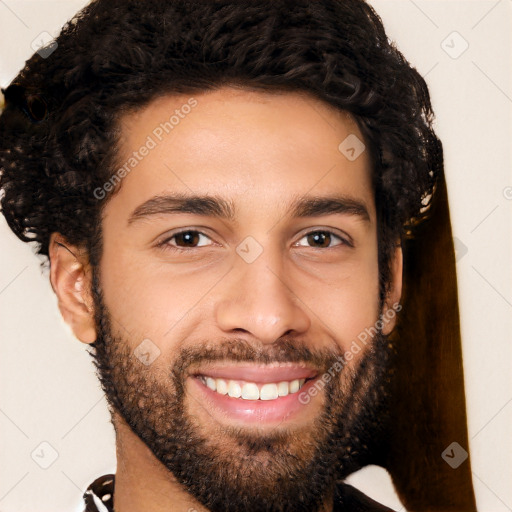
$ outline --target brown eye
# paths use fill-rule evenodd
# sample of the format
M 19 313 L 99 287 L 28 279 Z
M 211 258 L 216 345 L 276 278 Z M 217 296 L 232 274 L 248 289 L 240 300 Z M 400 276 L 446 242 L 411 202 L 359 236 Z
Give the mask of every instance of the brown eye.
M 199 241 L 199 233 L 193 231 L 189 231 L 185 232 L 179 233 L 173 236 L 176 241 L 177 245 L 181 245 L 182 244 L 186 247 L 195 246 Z
M 349 242 L 329 231 L 325 230 L 316 230 L 318 231 L 313 231 L 305 235 L 301 240 L 306 239 L 308 246 L 316 248 L 329 248 L 334 246 L 343 245 L 347 245 L 352 246 Z M 337 239 L 338 243 L 332 243 L 336 241 Z M 304 246 L 304 244 L 299 244 L 300 246 Z
M 162 241 L 162 242 L 157 245 L 167 247 L 173 249 L 181 250 L 182 249 L 193 249 L 212 244 L 203 242 L 210 240 L 209 237 L 198 231 L 194 230 L 187 230 L 176 233 Z
M 314 243 L 323 248 L 329 246 L 331 241 L 331 237 L 330 233 L 324 232 L 315 232 L 308 235 L 307 236 L 308 242 L 313 245 Z

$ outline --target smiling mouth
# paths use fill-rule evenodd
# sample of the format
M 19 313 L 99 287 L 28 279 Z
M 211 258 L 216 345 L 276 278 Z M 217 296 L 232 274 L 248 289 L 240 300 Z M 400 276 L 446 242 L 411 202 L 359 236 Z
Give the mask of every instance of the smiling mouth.
M 271 428 L 288 424 L 294 419 L 300 422 L 309 421 L 310 414 L 319 407 L 320 399 L 311 400 L 311 405 L 304 404 L 300 397 L 312 387 L 321 375 L 321 370 L 301 363 L 241 364 L 223 363 L 208 365 L 196 369 L 189 374 L 191 387 L 190 391 L 208 411 L 210 415 L 222 424 L 264 428 Z
M 255 382 L 217 378 L 204 375 L 197 375 L 196 378 L 211 390 L 221 395 L 226 395 L 232 398 L 240 398 L 244 400 L 257 400 L 266 401 L 275 400 L 280 397 L 283 397 L 297 393 L 304 385 L 306 381 L 313 379 L 311 378 L 304 378 L 260 384 Z

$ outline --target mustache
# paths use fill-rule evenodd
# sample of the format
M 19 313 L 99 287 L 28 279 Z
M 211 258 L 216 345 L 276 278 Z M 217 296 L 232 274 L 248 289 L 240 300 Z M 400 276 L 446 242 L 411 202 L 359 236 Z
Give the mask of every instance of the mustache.
M 176 373 L 185 374 L 189 368 L 208 363 L 224 362 L 261 364 L 286 363 L 304 364 L 313 367 L 319 371 L 325 371 L 333 365 L 343 354 L 343 350 L 335 344 L 328 348 L 314 348 L 314 343 L 288 338 L 281 338 L 270 344 L 256 344 L 245 339 L 232 339 L 213 342 L 206 342 L 183 348 L 180 353 L 174 365 Z

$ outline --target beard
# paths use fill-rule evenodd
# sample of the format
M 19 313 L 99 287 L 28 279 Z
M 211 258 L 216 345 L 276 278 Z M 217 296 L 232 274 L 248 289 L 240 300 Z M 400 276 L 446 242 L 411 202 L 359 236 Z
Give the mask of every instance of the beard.
M 91 346 L 91 354 L 112 414 L 117 413 L 188 493 L 211 512 L 314 512 L 333 501 L 337 483 L 350 473 L 376 460 L 381 447 L 379 438 L 387 419 L 387 401 L 390 376 L 390 351 L 388 339 L 378 330 L 355 366 L 345 364 L 321 390 L 323 404 L 321 412 L 305 426 L 294 429 L 291 421 L 287 427 L 256 431 L 238 427 L 218 426 L 213 419 L 207 427 L 188 411 L 193 397 L 187 393 L 186 380 L 191 365 L 224 361 L 264 364 L 280 362 L 306 363 L 318 369 L 319 376 L 332 369 L 345 353 L 337 345 L 329 349 L 315 349 L 314 344 L 291 338 L 281 338 L 271 345 L 257 346 L 242 338 L 200 343 L 179 350 L 170 362 L 164 357 L 147 367 L 133 355 L 134 341 L 115 334 L 112 328 L 112 317 L 103 300 L 97 268 L 93 273 L 93 291 L 97 340 Z

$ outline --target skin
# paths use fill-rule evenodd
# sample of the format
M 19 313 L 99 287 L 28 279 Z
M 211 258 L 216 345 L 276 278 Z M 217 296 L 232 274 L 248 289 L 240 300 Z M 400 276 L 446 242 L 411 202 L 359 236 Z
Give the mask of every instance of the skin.
M 366 151 L 351 162 L 337 148 L 350 133 L 364 139 L 352 118 L 307 95 L 298 93 L 266 93 L 225 87 L 213 92 L 194 94 L 198 105 L 137 164 L 105 206 L 102 222 L 103 250 L 100 266 L 102 294 L 113 321 L 113 328 L 134 350 L 147 337 L 161 350 L 153 371 L 173 362 L 180 351 L 206 340 L 214 346 L 217 340 L 243 340 L 263 350 L 285 335 L 293 335 L 315 349 L 349 350 L 352 340 L 378 320 L 378 275 L 377 226 L 369 157 Z M 116 510 L 123 512 L 205 509 L 181 487 L 118 414 L 114 413 L 118 467 L 116 475 Z M 50 246 L 51 280 L 63 316 L 80 342 L 93 343 L 96 339 L 90 268 L 85 250 L 69 245 L 59 233 L 53 233 Z M 220 196 L 233 203 L 237 212 L 234 220 L 184 213 L 150 215 L 128 222 L 134 210 L 150 198 L 172 192 Z M 123 118 L 119 165 L 142 146 L 156 127 L 190 99 L 189 95 L 162 97 Z M 231 449 L 222 427 L 238 426 L 256 437 L 275 425 L 247 423 L 205 406 L 202 395 L 189 377 L 185 383 L 187 411 L 196 418 L 204 435 Z M 343 212 L 299 219 L 290 215 L 286 204 L 305 195 L 330 196 L 338 194 L 347 195 L 366 205 L 370 221 Z M 322 391 L 284 426 L 291 431 L 307 431 L 322 409 Z M 402 251 L 397 247 L 392 263 L 392 286 L 382 313 L 401 299 Z M 256 240 L 264 251 L 250 264 L 235 251 L 248 236 Z M 182 240 L 168 238 L 185 227 L 203 232 L 196 248 L 187 247 Z M 330 246 L 324 248 L 305 237 L 313 231 L 332 231 Z M 384 317 L 383 334 L 389 334 L 395 326 L 395 318 Z M 362 350 L 347 365 L 353 369 L 363 354 Z M 333 508 L 327 496 L 323 510 Z M 339 242 L 348 237 L 354 247 Z M 172 251 L 181 242 L 182 252 Z M 156 246 L 167 239 L 167 246 Z

